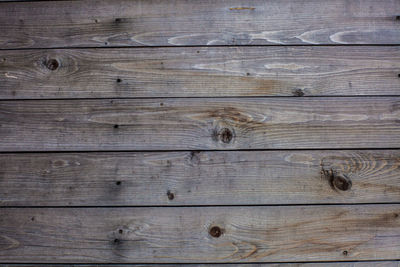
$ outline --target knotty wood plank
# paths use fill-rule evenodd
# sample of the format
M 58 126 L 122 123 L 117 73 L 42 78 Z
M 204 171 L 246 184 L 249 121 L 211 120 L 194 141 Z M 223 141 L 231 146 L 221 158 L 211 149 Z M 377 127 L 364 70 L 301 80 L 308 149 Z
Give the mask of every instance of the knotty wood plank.
M 109 153 L 80 153 L 0 154 L 0 206 L 67 206 L 74 205 L 101 206 L 132 205 L 136 206 L 155 205 L 233 205 L 347 203 L 381 203 L 400 202 L 400 150 L 385 150 L 381 151 L 263 151 L 195 152 Z M 347 176 L 352 184 L 348 189 L 335 187 L 332 177 L 327 174 L 329 170 Z
M 400 95 L 400 46 L 383 47 L 368 46 L 366 47 L 241 47 L 169 48 L 103 49 L 95 49 L 0 51 L 0 99 L 47 98 L 96 98 L 119 97 L 169 97 L 256 96 L 304 96 L 345 95 Z
M 85 263 L 128 263 L 231 262 L 272 262 L 325 261 L 395 259 L 400 257 L 400 205 L 392 205 L 331 206 L 241 207 L 197 207 L 125 208 L 3 208 L 0 220 L 0 262 Z
M 28 101 L 0 101 L 0 151 L 22 151 L 149 150 L 180 150 L 207 149 L 228 150 L 243 149 L 362 148 L 398 148 L 400 143 L 399 99 L 395 97 L 340 98 L 258 98 L 186 99 L 75 100 L 51 101 L 32 100 Z
M 397 17 L 400 13 L 400 2 L 396 0 L 377 1 L 373 0 L 350 1 L 344 0 L 321 1 L 317 0 L 298 1 L 284 0 L 256 0 L 245 4 L 239 0 L 222 1 L 200 0 L 196 1 L 176 0 L 172 1 L 140 0 L 133 1 L 125 0 L 108 1 L 102 0 L 87 0 L 85 1 L 61 1 L 51 2 L 47 1 L 23 3 L 0 3 L 0 26 L 2 33 L 0 40 L 0 48 L 89 47 L 120 46 L 173 46 L 196 45 L 261 45 L 268 44 L 279 45 L 304 44 L 400 44 L 399 23 Z

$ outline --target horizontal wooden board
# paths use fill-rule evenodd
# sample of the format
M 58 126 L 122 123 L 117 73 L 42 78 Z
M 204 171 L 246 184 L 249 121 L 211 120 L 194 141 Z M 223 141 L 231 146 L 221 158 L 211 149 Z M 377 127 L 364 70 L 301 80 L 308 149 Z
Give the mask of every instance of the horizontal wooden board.
M 188 152 L 108 153 L 80 153 L 0 154 L 0 206 L 99 206 L 132 205 L 136 206 L 157 205 L 229 205 L 294 204 L 343 203 L 381 203 L 400 202 L 400 151 L 394 150 L 385 151 L 268 151 Z M 331 169 L 338 175 L 348 176 L 351 184 L 348 189 L 335 187 L 334 178 L 328 174 Z
M 43 262 L 52 263 L 56 262 L 93 263 L 102 262 L 111 263 L 214 262 L 271 262 L 367 260 L 388 259 L 396 259 L 400 257 L 400 205 L 393 204 L 383 205 L 267 207 L 199 207 L 125 208 L 2 208 L 0 220 L 0 262 Z
M 142 0 L 133 1 L 125 0 L 106 1 L 102 0 L 88 0 L 84 1 L 45 1 L 22 3 L 0 3 L 0 26 L 2 33 L 0 40 L 0 48 L 88 47 L 123 46 L 173 46 L 196 45 L 242 45 L 339 44 L 400 44 L 399 23 L 397 17 L 400 13 L 400 2 L 396 0 L 361 0 L 357 1 L 337 0 L 324 1 L 316 0 L 299 1 L 283 0 L 255 0 L 247 3 L 239 0 L 222 1 L 200 0 L 195 1 L 177 0 L 170 1 Z
M 365 262 L 339 262 L 309 263 L 254 263 L 232 264 L 221 263 L 203 264 L 180 264 L 177 266 L 194 267 L 224 266 L 226 267 L 282 267 L 400 267 L 400 261 L 367 261 Z M 14 266 L 19 267 L 43 267 L 49 265 L 43 264 L 6 264 L 1 266 L 10 267 Z M 99 265 L 93 264 L 81 264 L 77 265 L 71 264 L 59 264 L 56 266 L 69 267 L 75 266 L 92 267 L 99 267 Z M 153 266 L 161 267 L 156 264 L 132 264 L 129 266 L 140 267 L 155 267 Z M 106 266 L 120 267 L 124 267 L 127 265 L 111 264 L 103 264 Z M 170 267 L 176 267 L 178 264 L 163 264 L 163 266 Z
M 305 96 L 356 95 L 400 95 L 400 46 L 332 47 L 249 47 L 159 48 L 93 49 L 0 51 L 0 99 L 77 98 L 138 97 L 199 97 L 228 96 Z
M 352 148 L 399 148 L 400 140 L 400 99 L 395 97 L 339 98 L 332 97 L 328 98 L 266 98 L 180 99 L 80 100 L 54 100 L 0 101 L 0 151 L 54 151 L 145 150 L 215 150 L 255 149 Z

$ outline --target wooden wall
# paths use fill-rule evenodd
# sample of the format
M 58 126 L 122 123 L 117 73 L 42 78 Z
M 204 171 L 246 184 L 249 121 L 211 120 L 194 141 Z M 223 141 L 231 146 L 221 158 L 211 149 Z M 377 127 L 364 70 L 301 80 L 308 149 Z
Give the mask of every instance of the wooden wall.
M 400 0 L 220 0 L 89 0 L 63 1 L 0 1 L 0 262 L 4 266 L 123 264 L 177 266 L 230 266 L 329 267 L 400 266 Z

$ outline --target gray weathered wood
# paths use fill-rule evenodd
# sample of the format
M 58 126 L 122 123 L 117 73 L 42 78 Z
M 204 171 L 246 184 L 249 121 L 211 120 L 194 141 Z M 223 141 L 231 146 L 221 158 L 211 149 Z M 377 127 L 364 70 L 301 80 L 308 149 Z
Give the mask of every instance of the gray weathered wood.
M 362 0 L 358 1 L 336 0 L 325 1 L 315 0 L 276 0 L 243 2 L 239 0 L 222 1 L 200 0 L 194 1 L 176 0 L 172 1 L 138 0 L 134 1 L 124 0 L 105 1 L 101 0 L 88 0 L 84 1 L 45 1 L 22 3 L 0 3 L 0 27 L 2 31 L 0 39 L 0 48 L 45 47 L 72 47 L 137 46 L 217 45 L 249 45 L 271 44 L 275 45 L 306 44 L 400 44 L 399 22 L 396 18 L 400 13 L 400 2 L 396 0 Z
M 142 97 L 256 96 L 303 96 L 346 95 L 400 95 L 400 46 L 378 47 L 374 46 L 360 47 L 235 47 L 175 48 L 97 49 L 0 51 L 0 99 L 46 98 L 73 98 Z M 55 59 L 55 65 L 48 65 Z
M 30 151 L 143 150 L 242 149 L 361 148 L 399 148 L 400 140 L 400 100 L 396 97 L 340 98 L 277 98 L 171 99 L 89 100 L 41 101 L 37 100 L 23 101 L 0 101 L 0 151 Z
M 86 205 L 90 206 L 129 205 L 141 206 L 152 205 L 234 205 L 273 204 L 364 203 L 381 203 L 400 202 L 400 151 L 394 150 L 382 151 L 269 151 L 189 152 L 115 153 L 71 153 L 27 154 L 0 154 L 0 206 L 53 206 Z M 331 170 L 348 176 L 351 181 L 351 187 L 345 191 L 335 187 L 332 178 L 325 172 Z
M 232 267 L 291 267 L 400 267 L 399 261 L 368 261 L 364 262 L 335 262 L 313 263 L 260 263 L 228 264 L 224 263 L 200 264 L 179 264 L 179 266 L 188 267 L 207 267 L 211 266 Z M 40 267 L 45 267 L 49 266 L 45 264 L 7 264 L 1 266 L 10 267 L 14 266 L 19 267 L 33 267 L 31 266 Z M 81 264 L 77 265 L 71 264 L 59 264 L 56 266 L 69 267 L 77 266 L 88 267 L 99 267 L 99 265 L 93 264 Z M 140 267 L 161 267 L 156 264 L 134 264 L 129 266 Z M 127 265 L 111 264 L 105 264 L 105 266 L 121 267 L 125 267 Z M 170 267 L 177 267 L 177 264 L 163 264 L 163 266 Z
M 284 262 L 307 261 L 373 260 L 396 259 L 400 257 L 400 205 L 393 204 L 383 205 L 264 207 L 188 207 L 136 208 L 2 208 L 0 220 L 0 262 L 85 263 L 95 263 L 99 262 L 116 263 L 207 262 Z

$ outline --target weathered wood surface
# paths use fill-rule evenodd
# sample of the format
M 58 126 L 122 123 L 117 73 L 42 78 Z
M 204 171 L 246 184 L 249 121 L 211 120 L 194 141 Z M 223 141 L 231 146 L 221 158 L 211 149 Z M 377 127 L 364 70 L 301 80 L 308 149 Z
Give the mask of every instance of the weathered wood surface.
M 180 264 L 177 266 L 192 267 L 208 267 L 212 266 L 239 267 L 264 267 L 262 266 L 271 267 L 400 267 L 400 261 L 366 261 L 364 262 L 339 262 L 309 263 L 254 263 L 232 264 L 221 263 L 203 264 Z M 43 264 L 6 264 L 1 266 L 10 267 L 14 266 L 19 267 L 43 267 L 49 265 Z M 78 266 L 89 267 L 99 267 L 99 265 L 93 264 L 81 264 L 77 265 L 71 264 L 57 264 L 57 266 L 68 267 Z M 129 266 L 140 267 L 160 267 L 160 265 L 154 264 L 132 264 Z M 127 265 L 111 264 L 106 264 L 106 266 L 124 267 Z M 164 264 L 161 266 L 172 267 L 176 267 L 178 264 Z
M 4 262 L 93 263 L 97 262 L 118 263 L 201 262 L 279 262 L 345 260 L 359 260 L 396 259 L 400 257 L 400 205 L 393 204 L 383 205 L 267 207 L 200 207 L 122 208 L 2 208 L 0 220 L 0 261 Z
M 193 152 L 107 153 L 5 154 L 0 154 L 0 206 L 74 206 L 85 205 L 89 206 L 126 205 L 142 206 L 151 205 L 229 205 L 294 204 L 343 203 L 381 203 L 400 202 L 400 151 L 394 150 L 382 151 L 265 151 Z M 350 184 L 348 188 L 335 186 L 334 179 L 326 171 L 334 170 L 339 175 L 347 175 Z
M 400 140 L 400 99 L 392 97 L 343 98 L 330 97 L 326 98 L 244 98 L 202 99 L 162 99 L 98 100 L 4 101 L 0 102 L 0 151 L 33 151 L 140 150 L 241 149 L 364 148 L 399 148 Z
M 303 96 L 346 95 L 400 95 L 400 46 L 378 47 L 374 46 L 360 47 L 313 47 L 247 47 L 161 48 L 111 49 L 31 50 L 0 51 L 0 98 L 5 99 L 44 98 L 78 98 L 137 97 L 169 97 L 258 96 Z
M 304 44 L 400 44 L 399 21 L 397 17 L 400 13 L 400 2 L 396 0 L 362 0 L 358 1 L 336 0 L 327 1 L 313 0 L 293 1 L 289 0 L 256 0 L 245 3 L 239 0 L 223 1 L 200 0 L 196 1 L 175 0 L 171 1 L 141 0 L 134 1 L 124 0 L 106 1 L 102 0 L 88 1 L 50 1 L 6 3 L 0 3 L 0 26 L 2 33 L 0 40 L 0 48 L 88 47 L 121 46 L 173 46 L 196 45 L 259 45 L 268 44 L 279 45 Z

